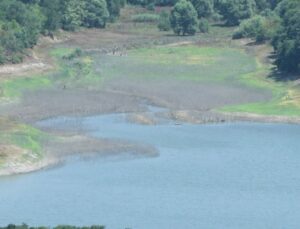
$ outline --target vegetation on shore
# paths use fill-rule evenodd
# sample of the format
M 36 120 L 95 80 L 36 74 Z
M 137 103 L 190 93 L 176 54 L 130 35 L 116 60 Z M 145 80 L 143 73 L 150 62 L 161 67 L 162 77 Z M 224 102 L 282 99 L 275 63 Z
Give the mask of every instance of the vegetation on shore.
M 3 146 L 5 148 L 0 148 L 0 169 L 5 163 L 10 158 L 14 158 L 14 163 L 24 162 L 28 162 L 33 163 L 38 161 L 43 158 L 43 150 L 42 146 L 43 142 L 47 140 L 48 136 L 47 134 L 43 132 L 28 125 L 18 123 L 18 122 L 4 118 L 0 118 L 0 146 Z M 17 148 L 12 149 L 12 146 L 17 147 Z
M 19 225 L 11 224 L 5 227 L 0 227 L 0 229 L 105 229 L 105 227 L 100 225 L 86 226 L 81 227 L 68 225 L 61 225 L 54 227 L 43 226 L 33 227 L 29 226 L 26 224 Z
M 276 48 L 277 54 L 275 63 L 283 65 L 295 75 L 296 70 L 284 64 L 285 57 L 280 57 L 280 53 L 296 61 L 287 61 L 296 68 L 299 51 L 294 49 L 298 45 L 299 35 L 297 31 L 298 22 L 297 13 L 288 8 L 279 8 L 274 5 L 267 5 L 269 13 L 259 10 L 257 4 L 252 10 L 248 19 L 244 19 L 245 15 L 237 19 L 231 19 L 236 23 L 228 22 L 231 12 L 221 14 L 220 6 L 224 7 L 224 1 L 209 1 L 203 0 L 187 2 L 183 0 L 176 3 L 172 1 L 154 3 L 170 6 L 177 5 L 177 7 L 165 7 L 153 10 L 146 3 L 143 8 L 136 6 L 127 7 L 135 13 L 129 15 L 125 22 L 110 24 L 106 31 L 113 32 L 118 28 L 124 26 L 124 31 L 129 28 L 127 32 L 136 35 L 146 31 L 147 36 L 155 36 L 155 39 L 144 40 L 139 43 L 150 42 L 145 45 L 132 44 L 132 49 L 109 50 L 105 55 L 94 52 L 85 51 L 83 47 L 66 44 L 59 44 L 48 53 L 50 58 L 54 59 L 55 70 L 41 74 L 26 74 L 25 76 L 0 79 L 0 99 L 15 99 L 22 98 L 23 92 L 55 87 L 63 90 L 71 88 L 95 88 L 99 89 L 105 80 L 124 75 L 129 79 L 139 79 L 146 84 L 148 80 L 157 79 L 161 80 L 170 79 L 180 81 L 191 81 L 197 83 L 210 83 L 214 85 L 233 85 L 270 92 L 272 99 L 266 102 L 253 103 L 222 107 L 217 111 L 228 112 L 243 112 L 269 115 L 300 116 L 300 89 L 296 81 L 289 81 L 289 74 L 278 74 L 278 71 L 272 71 L 273 63 L 264 63 L 253 55 L 248 53 L 229 39 L 232 35 L 251 38 L 256 42 L 266 42 L 263 46 L 268 46 L 270 41 Z M 42 142 L 50 136 L 32 127 L 18 123 L 12 120 L 1 118 L 0 123 L 0 145 L 11 145 L 20 148 L 20 160 L 26 160 L 37 161 L 43 157 Z M 32 33 L 36 37 L 25 36 L 28 32 L 23 26 L 20 19 L 14 19 L 14 26 L 4 29 L 5 25 L 10 25 L 6 14 L 0 14 L 2 39 L 13 42 L 10 47 L 19 47 L 16 52 L 6 49 L 5 43 L 0 42 L 5 61 L 12 62 L 13 55 L 21 55 L 26 54 L 26 47 L 32 47 L 41 32 L 50 35 L 60 28 L 72 30 L 63 23 L 62 19 L 57 20 L 59 27 L 47 22 L 54 29 L 46 31 L 43 23 L 38 33 Z M 42 1 L 22 1 L 25 16 L 32 13 L 30 10 L 46 13 L 42 5 L 50 2 Z M 177 45 L 158 46 L 161 39 L 174 39 L 178 39 Z M 7 153 L 0 150 L 0 167 L 7 158 Z M 187 28 L 183 22 L 186 13 L 193 22 Z M 227 24 L 241 24 L 237 31 L 233 34 L 234 27 L 227 27 Z M 74 24 L 76 29 L 81 26 L 96 27 L 102 26 L 88 26 L 81 21 Z M 195 36 L 173 36 L 171 29 L 182 35 L 188 35 L 195 34 Z M 205 8 L 200 7 L 199 2 L 204 2 Z M 16 4 L 22 0 L 14 0 L 10 2 Z M 67 0 L 71 5 L 77 0 Z M 18 44 L 20 38 L 25 43 Z M 217 25 L 215 21 L 226 24 Z M 11 4 L 4 0 L 2 4 Z M 281 29 L 278 36 L 278 25 Z M 199 29 L 204 33 L 198 34 Z M 162 32 L 157 29 L 157 24 Z M 97 42 L 101 43 L 101 37 Z M 284 43 L 287 38 L 288 44 Z M 284 2 L 293 0 L 282 0 Z M 294 8 L 298 6 L 291 4 Z M 34 39 L 30 41 L 25 39 Z
M 276 65 L 281 72 L 300 73 L 300 38 L 299 34 L 300 20 L 300 2 L 296 0 L 185 0 L 149 0 L 145 1 L 132 0 L 128 3 L 140 5 L 153 12 L 132 15 L 132 21 L 157 23 L 159 29 L 163 31 L 173 30 L 176 35 L 193 35 L 199 31 L 205 33 L 209 31 L 209 21 L 223 24 L 229 26 L 241 25 L 234 35 L 234 38 L 248 37 L 255 38 L 257 42 L 272 40 L 272 44 L 276 53 Z M 52 1 L 46 0 L 3 0 L 0 4 L 0 63 L 10 62 L 15 63 L 21 62 L 27 49 L 33 47 L 37 42 L 40 33 L 52 36 L 59 28 L 74 31 L 80 27 L 95 28 L 105 28 L 107 23 L 116 21 L 120 14 L 120 10 L 126 3 L 122 0 L 66 0 L 56 0 Z M 159 15 L 161 5 L 171 7 Z

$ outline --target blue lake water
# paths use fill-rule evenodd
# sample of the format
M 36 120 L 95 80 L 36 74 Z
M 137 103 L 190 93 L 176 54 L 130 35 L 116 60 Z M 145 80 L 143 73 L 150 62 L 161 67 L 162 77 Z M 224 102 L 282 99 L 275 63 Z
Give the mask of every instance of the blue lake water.
M 82 225 L 101 224 L 110 229 L 122 229 L 126 228 L 139 229 L 195 229 L 296 229 L 300 228 L 300 125 L 242 123 L 199 125 L 166 123 L 154 126 L 145 126 L 126 122 L 122 115 L 109 115 L 88 118 L 62 118 L 45 121 L 38 125 L 63 127 L 79 126 L 93 136 L 111 138 L 125 139 L 155 146 L 160 151 L 160 156 L 152 158 L 139 158 L 117 157 L 95 158 L 88 160 L 72 159 L 64 166 L 25 175 L 0 178 L 0 225 L 25 222 L 31 225 L 46 225 L 69 224 Z

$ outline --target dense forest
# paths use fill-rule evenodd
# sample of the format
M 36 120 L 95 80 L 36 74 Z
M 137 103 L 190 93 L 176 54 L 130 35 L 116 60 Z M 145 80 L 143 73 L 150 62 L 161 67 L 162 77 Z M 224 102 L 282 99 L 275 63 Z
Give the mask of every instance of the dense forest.
M 40 34 L 52 36 L 55 31 L 59 29 L 74 31 L 80 27 L 95 28 L 105 28 L 107 22 L 115 22 L 120 14 L 120 10 L 125 4 L 140 5 L 149 9 L 155 9 L 155 6 L 172 6 L 171 11 L 162 11 L 158 21 L 158 28 L 165 31 L 172 29 L 176 35 L 193 35 L 197 32 L 208 32 L 210 24 L 214 22 L 222 23 L 226 26 L 239 26 L 233 35 L 234 39 L 246 37 L 255 39 L 256 42 L 264 42 L 269 41 L 273 46 L 276 53 L 276 64 L 279 70 L 285 72 L 300 73 L 300 0 L 128 0 L 128 3 L 123 0 L 0 0 L 0 63 L 17 63 L 21 62 L 26 50 L 33 47 L 36 43 Z

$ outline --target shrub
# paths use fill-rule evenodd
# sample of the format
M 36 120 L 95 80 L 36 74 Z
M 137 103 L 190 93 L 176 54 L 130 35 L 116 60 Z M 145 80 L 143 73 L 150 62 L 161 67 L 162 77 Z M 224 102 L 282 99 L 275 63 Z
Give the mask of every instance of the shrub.
M 65 55 L 61 58 L 68 60 L 72 60 L 83 55 L 81 54 L 83 53 L 81 49 L 80 48 L 76 48 L 73 52 L 67 55 Z
M 143 13 L 145 14 L 141 14 L 133 15 L 131 19 L 132 19 L 133 22 L 138 22 L 140 23 L 145 22 L 149 22 L 153 23 L 154 22 L 158 22 L 159 18 L 159 15 L 155 14 Z
M 168 12 L 164 11 L 162 11 L 159 17 L 159 21 L 158 26 L 159 30 L 164 31 L 169 31 L 171 29 L 170 20 L 170 16 Z
M 149 3 L 146 7 L 146 9 L 150 11 L 154 11 L 155 9 L 155 3 L 153 2 L 151 3 Z
M 248 38 L 253 38 L 258 42 L 262 42 L 266 40 L 271 39 L 277 29 L 279 22 L 279 20 L 275 17 L 265 17 L 257 15 L 250 19 L 244 21 L 240 24 L 239 29 L 235 31 L 233 35 L 233 39 Z
M 23 55 L 18 53 L 14 53 L 10 58 L 10 62 L 14 64 L 17 64 L 22 62 L 23 60 Z
M 203 18 L 201 20 L 200 18 L 199 27 L 200 32 L 204 33 L 208 33 L 209 31 L 209 23 L 207 19 Z
M 0 64 L 4 64 L 6 60 L 4 50 L 0 45 Z

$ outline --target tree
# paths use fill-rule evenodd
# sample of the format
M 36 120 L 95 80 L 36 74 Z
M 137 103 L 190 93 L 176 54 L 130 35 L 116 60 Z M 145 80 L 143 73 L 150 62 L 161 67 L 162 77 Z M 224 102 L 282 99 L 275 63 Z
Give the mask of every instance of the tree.
M 180 34 L 184 35 L 188 34 L 189 35 L 193 35 L 196 33 L 198 26 L 198 22 L 197 13 L 195 9 L 191 3 L 185 0 L 179 0 L 175 5 L 171 12 L 170 20 L 171 24 L 171 26 L 175 34 L 180 35 Z
M 84 8 L 83 25 L 90 28 L 93 27 L 100 28 L 104 28 L 109 17 L 109 13 L 107 7 L 106 1 L 104 0 L 85 0 L 84 3 Z
M 258 11 L 263 11 L 271 7 L 269 2 L 267 1 L 269 0 L 255 0 L 255 1 Z
M 62 9 L 61 0 L 50 0 L 52 1 L 46 0 L 41 0 L 40 3 L 41 9 L 45 17 L 45 21 L 43 26 L 43 30 L 46 31 L 54 31 L 61 27 L 62 15 Z
M 170 20 L 170 16 L 168 12 L 167 11 L 163 11 L 160 13 L 158 26 L 159 30 L 164 31 L 169 31 L 171 29 Z
M 275 9 L 276 7 L 282 0 L 267 0 L 268 4 L 270 5 L 271 9 Z
M 63 29 L 73 31 L 77 28 L 82 25 L 84 13 L 84 1 L 82 0 L 65 0 L 62 5 L 63 10 L 62 21 Z
M 230 26 L 238 25 L 239 24 L 241 20 L 249 18 L 253 16 L 255 12 L 256 5 L 254 0 L 220 0 L 219 7 L 220 12 L 225 20 L 226 20 L 226 24 Z
M 4 22 L 2 26 L 2 33 L 1 41 L 7 44 L 2 47 L 7 47 L 16 51 L 23 48 L 30 48 L 36 44 L 38 36 L 41 31 L 42 26 L 44 18 L 42 14 L 38 5 L 28 5 L 28 6 L 21 2 L 14 0 L 9 1 L 4 1 L 0 3 L 1 15 L 2 19 Z M 11 41 L 8 40 L 11 39 Z
M 276 10 L 278 14 L 281 19 L 281 25 L 273 39 L 272 44 L 277 54 L 276 64 L 279 70 L 286 72 L 300 73 L 300 0 L 284 0 L 277 6 Z
M 115 19 L 119 17 L 120 13 L 120 11 L 122 4 L 120 0 L 106 0 L 107 4 L 107 8 L 109 12 L 111 22 L 112 21 L 116 20 Z
M 198 16 L 198 18 L 206 18 L 210 17 L 213 13 L 214 12 L 213 5 L 213 1 L 211 0 L 190 0 L 197 12 Z

